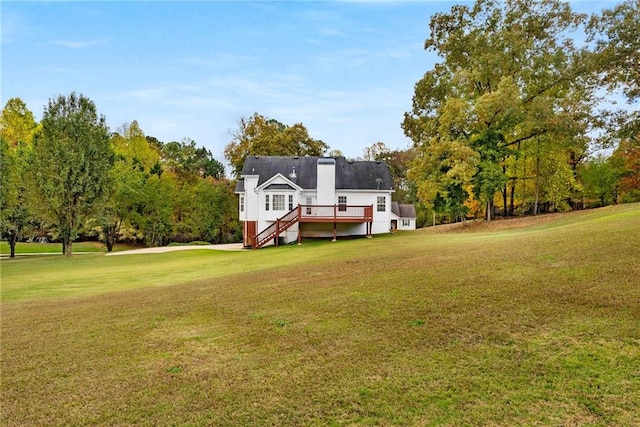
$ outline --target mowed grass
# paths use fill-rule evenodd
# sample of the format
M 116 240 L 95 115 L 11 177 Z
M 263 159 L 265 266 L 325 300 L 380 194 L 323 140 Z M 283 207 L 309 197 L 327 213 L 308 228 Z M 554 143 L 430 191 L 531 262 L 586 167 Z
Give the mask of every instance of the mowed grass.
M 321 242 L 243 252 L 190 251 L 155 255 L 87 255 L 70 258 L 26 258 L 2 262 L 2 416 L 1 425 L 639 425 L 640 413 L 640 204 L 485 225 L 474 224 L 445 231 L 435 229 L 333 243 Z
M 17 242 L 16 247 L 16 255 L 35 254 L 58 254 L 62 256 L 62 243 L 37 243 Z M 88 252 L 92 253 L 97 252 L 106 252 L 106 249 L 103 243 L 99 242 L 74 242 L 72 248 L 74 253 L 84 253 Z M 10 253 L 10 247 L 7 241 L 0 241 L 0 254 L 8 256 Z

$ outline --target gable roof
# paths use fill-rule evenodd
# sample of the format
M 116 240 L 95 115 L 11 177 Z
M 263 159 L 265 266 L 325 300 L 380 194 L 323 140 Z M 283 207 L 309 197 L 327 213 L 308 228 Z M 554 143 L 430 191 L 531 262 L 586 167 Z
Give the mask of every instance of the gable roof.
M 400 204 L 397 202 L 392 202 L 391 210 L 393 214 L 394 214 L 400 218 L 417 218 L 414 204 Z
M 294 157 L 284 156 L 248 156 L 245 160 L 240 176 L 259 175 L 258 187 L 275 175 L 280 174 L 289 179 L 297 185 L 304 189 L 317 189 L 317 168 L 318 160 L 324 158 L 315 156 Z M 387 165 L 384 161 L 350 161 L 343 157 L 335 157 L 335 190 L 355 189 L 360 190 L 394 190 Z M 241 178 L 236 185 L 236 192 L 244 192 L 244 182 Z M 292 175 L 295 169 L 295 177 Z

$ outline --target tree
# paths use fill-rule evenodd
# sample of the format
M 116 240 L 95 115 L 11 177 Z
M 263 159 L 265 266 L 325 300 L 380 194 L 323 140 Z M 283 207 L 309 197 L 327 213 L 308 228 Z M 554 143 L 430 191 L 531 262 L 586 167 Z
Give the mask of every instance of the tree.
M 146 137 L 143 131 L 135 119 L 131 124 L 124 123 L 114 135 L 112 135 L 111 141 L 114 153 L 120 158 L 125 160 L 132 165 L 135 164 L 143 170 L 149 171 L 159 164 L 161 157 L 161 151 L 153 141 L 158 141 L 152 137 Z
M 82 223 L 101 208 L 110 191 L 109 171 L 113 162 L 113 155 L 109 142 L 109 135 L 104 116 L 99 116 L 94 103 L 89 98 L 73 93 L 66 97 L 60 95 L 54 99 L 50 99 L 43 113 L 42 128 L 34 140 L 32 164 L 35 178 L 36 188 L 40 197 L 40 202 L 45 208 L 45 212 L 55 225 L 63 245 L 63 253 L 68 256 L 72 256 L 72 244 Z
M 610 9 L 603 10 L 601 14 L 592 16 L 587 27 L 590 41 L 595 42 L 595 51 L 593 57 L 597 70 L 602 78 L 602 84 L 612 91 L 619 88 L 627 98 L 629 103 L 637 103 L 640 99 L 640 43 L 640 0 L 627 0 Z M 609 130 L 608 135 L 613 135 L 618 141 L 630 138 L 640 142 L 640 111 L 636 108 L 630 110 L 620 109 L 614 112 L 606 112 L 605 117 Z
M 0 235 L 8 241 L 10 248 L 10 257 L 14 258 L 16 245 L 35 218 L 31 175 L 25 173 L 28 169 L 28 161 L 31 149 L 30 145 L 24 142 L 19 142 L 14 146 L 10 146 L 5 139 L 0 137 L 1 150 L 0 169 L 1 178 L 0 189 Z
M 369 161 L 379 161 L 383 160 L 383 157 L 389 154 L 391 151 L 387 145 L 383 142 L 379 141 L 364 149 L 364 160 Z
M 224 177 L 224 167 L 221 162 L 213 158 L 211 152 L 204 147 L 197 147 L 196 142 L 186 137 L 181 143 L 175 141 L 167 143 L 162 146 L 162 154 L 166 169 L 170 170 L 177 175 L 184 179 L 193 181 L 196 178 L 214 177 L 219 179 Z
M 215 180 L 211 176 L 199 181 L 195 187 L 194 192 L 193 209 L 190 213 L 187 221 L 194 236 L 199 240 L 217 243 L 223 243 L 232 241 L 238 224 L 238 217 L 237 202 L 233 187 L 228 180 Z
M 31 144 L 34 132 L 37 126 L 33 113 L 29 110 L 24 102 L 19 98 L 12 98 L 6 104 L 0 116 L 0 135 L 10 146 L 14 146 L 20 142 Z
M 606 9 L 599 15 L 591 16 L 588 27 L 589 40 L 595 42 L 599 70 L 603 72 L 604 83 L 611 88 L 621 86 L 626 96 L 631 100 L 640 98 L 640 53 L 640 0 L 626 0 L 611 9 Z
M 499 4 L 490 0 L 479 0 L 471 7 L 462 5 L 454 6 L 449 13 L 435 13 L 430 22 L 430 36 L 425 43 L 425 49 L 437 52 L 443 59 L 416 84 L 412 111 L 405 114 L 403 126 L 406 135 L 414 141 L 418 154 L 410 174 L 416 181 L 420 198 L 428 205 L 438 197 L 456 196 L 450 202 L 455 205 L 459 195 L 470 183 L 474 194 L 484 200 L 490 215 L 495 194 L 502 192 L 505 213 L 507 209 L 508 191 L 514 196 L 518 177 L 520 152 L 535 144 L 541 134 L 550 140 L 568 142 L 567 151 L 581 152 L 588 125 L 593 92 L 588 80 L 590 70 L 579 61 L 581 53 L 574 46 L 569 34 L 585 21 L 586 16 L 573 13 L 568 4 L 557 0 L 529 1 L 510 0 Z M 465 171 L 459 175 L 450 165 L 454 163 Z M 457 175 L 452 184 L 452 175 Z
M 290 126 L 283 124 L 273 119 L 269 119 L 255 112 L 251 118 L 240 118 L 238 130 L 232 133 L 232 140 L 225 148 L 224 156 L 231 165 L 235 176 L 239 175 L 243 166 L 245 158 L 250 155 L 295 156 L 321 156 L 330 148 L 323 141 L 314 139 L 310 137 L 306 128 L 301 122 Z
M 377 142 L 370 146 L 364 148 L 364 159 L 372 161 L 385 161 L 388 167 L 393 184 L 394 190 L 394 199 L 401 203 L 409 203 L 413 204 L 417 203 L 416 190 L 414 183 L 407 176 L 407 172 L 415 158 L 416 152 L 415 148 L 410 148 L 403 150 L 392 150 L 383 142 Z
M 640 140 L 636 139 L 623 139 L 612 155 L 608 160 L 619 179 L 617 189 L 619 192 L 620 197 L 623 202 L 635 202 L 640 201 Z
M 451 221 L 456 221 L 462 218 L 466 211 L 464 203 L 468 194 L 466 190 L 477 170 L 478 154 L 467 145 L 456 141 L 442 140 L 438 143 L 431 143 L 420 149 L 416 149 L 416 157 L 407 173 L 408 178 L 417 184 L 417 196 L 426 208 L 432 208 L 435 212 L 448 215 Z
M 175 186 L 175 177 L 168 174 L 157 175 L 152 173 L 142 184 L 142 188 L 130 213 L 132 222 L 142 234 L 143 239 L 146 246 L 161 246 L 167 244 L 174 227 L 172 219 L 172 214 L 174 209 L 173 198 L 173 193 Z
M 589 200 L 596 200 L 595 206 L 604 206 L 617 202 L 618 173 L 612 163 L 607 160 L 604 156 L 600 155 L 581 165 L 579 171 L 579 175 L 584 188 L 585 197 Z
M 12 98 L 7 103 L 0 116 L 0 176 L 1 180 L 0 189 L 0 235 L 8 241 L 10 248 L 10 258 L 15 257 L 15 245 L 22 236 L 23 231 L 33 217 L 31 184 L 29 175 L 24 173 L 28 168 L 28 157 L 31 150 L 33 134 L 37 126 L 33 114 L 19 98 Z
M 97 213 L 96 220 L 100 227 L 102 236 L 108 252 L 111 252 L 120 235 L 123 226 L 130 220 L 132 211 L 142 197 L 144 181 L 154 168 L 160 169 L 160 156 L 155 148 L 151 146 L 135 119 L 131 124 L 125 124 L 119 128 L 117 133 L 111 134 L 111 146 L 115 156 L 114 164 L 109 173 L 112 186 L 109 196 L 103 204 L 103 208 Z

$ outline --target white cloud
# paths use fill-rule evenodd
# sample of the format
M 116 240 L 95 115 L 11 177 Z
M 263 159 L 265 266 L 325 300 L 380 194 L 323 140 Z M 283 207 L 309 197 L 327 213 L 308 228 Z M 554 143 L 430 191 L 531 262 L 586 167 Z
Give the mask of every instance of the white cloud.
M 106 43 L 106 40 L 100 39 L 95 40 L 88 40 L 84 41 L 76 40 L 55 40 L 51 41 L 51 44 L 56 45 L 62 47 L 73 49 L 80 49 L 94 46 L 104 44 Z

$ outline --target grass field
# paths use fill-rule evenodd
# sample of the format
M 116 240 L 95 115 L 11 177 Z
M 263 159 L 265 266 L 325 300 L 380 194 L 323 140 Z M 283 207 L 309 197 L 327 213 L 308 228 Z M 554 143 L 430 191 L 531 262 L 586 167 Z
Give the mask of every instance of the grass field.
M 640 205 L 634 204 L 566 214 L 434 228 L 367 239 L 324 242 L 240 252 L 195 251 L 110 257 L 100 253 L 71 257 L 25 257 L 1 262 L 1 426 L 58 425 L 406 425 L 640 425 Z
M 18 242 L 16 245 L 16 255 L 33 254 L 58 254 L 62 255 L 62 247 L 61 243 L 34 243 Z M 80 253 L 84 253 L 88 252 L 93 253 L 102 252 L 106 252 L 106 249 L 103 243 L 97 242 L 73 242 L 73 252 Z M 11 254 L 9 244 L 5 241 L 0 241 L 0 254 L 5 255 Z

